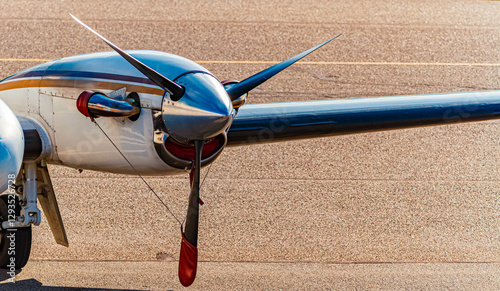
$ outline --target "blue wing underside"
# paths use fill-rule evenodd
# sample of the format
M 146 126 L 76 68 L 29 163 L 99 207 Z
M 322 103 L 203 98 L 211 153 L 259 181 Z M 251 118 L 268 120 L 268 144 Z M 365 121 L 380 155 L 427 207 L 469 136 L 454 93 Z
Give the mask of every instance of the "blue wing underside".
M 233 146 L 256 143 L 265 143 L 367 132 L 416 127 L 489 120 L 500 118 L 500 91 L 487 91 L 483 92 L 473 92 L 421 95 L 332 100 L 257 104 L 249 104 L 241 107 L 235 120 L 228 133 L 228 145 Z

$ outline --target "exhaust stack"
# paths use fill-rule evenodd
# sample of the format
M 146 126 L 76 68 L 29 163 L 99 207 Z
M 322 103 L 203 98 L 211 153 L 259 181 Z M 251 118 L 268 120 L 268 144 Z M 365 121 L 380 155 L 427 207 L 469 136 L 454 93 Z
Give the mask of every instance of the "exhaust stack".
M 129 94 L 127 98 L 123 99 L 117 99 L 111 98 L 102 93 L 91 91 L 84 91 L 79 96 L 76 103 L 77 104 L 77 108 L 84 116 L 93 118 L 102 117 L 127 117 L 132 120 L 136 120 L 140 113 L 140 102 L 138 94 L 134 93 Z

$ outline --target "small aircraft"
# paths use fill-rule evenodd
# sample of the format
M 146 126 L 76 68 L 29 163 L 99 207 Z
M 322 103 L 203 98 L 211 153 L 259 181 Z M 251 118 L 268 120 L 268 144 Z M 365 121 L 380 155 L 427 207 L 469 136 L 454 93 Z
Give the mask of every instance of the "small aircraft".
M 105 41 L 114 51 L 78 55 L 51 61 L 25 70 L 8 77 L 0 82 L 0 193 L 7 193 L 0 197 L 1 238 L 0 247 L 0 266 L 10 270 L 24 267 L 28 261 L 31 245 L 31 226 L 41 224 L 41 213 L 37 205 L 39 200 L 57 244 L 68 246 L 68 241 L 46 164 L 57 164 L 74 168 L 135 175 L 175 175 L 190 170 L 191 189 L 185 223 L 179 221 L 182 235 L 179 264 L 179 278 L 184 287 L 194 283 L 197 267 L 200 194 L 200 169 L 214 162 L 225 147 L 406 128 L 488 120 L 500 118 L 500 91 L 474 92 L 280 103 L 245 104 L 249 92 L 289 66 L 340 36 L 335 37 L 253 75 L 240 82 L 232 80 L 220 81 L 204 67 L 190 60 L 165 52 L 142 50 L 124 51 L 76 18 L 70 15 L 79 23 Z M 95 142 L 102 138 L 107 142 Z

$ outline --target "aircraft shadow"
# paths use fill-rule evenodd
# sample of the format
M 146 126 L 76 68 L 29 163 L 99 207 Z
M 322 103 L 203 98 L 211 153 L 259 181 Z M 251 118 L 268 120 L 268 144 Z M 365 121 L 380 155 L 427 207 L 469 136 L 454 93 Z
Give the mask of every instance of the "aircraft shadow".
M 34 290 L 49 291 L 87 291 L 114 291 L 118 290 L 139 291 L 149 290 L 147 289 L 124 289 L 94 288 L 73 287 L 59 286 L 45 286 L 40 282 L 35 279 L 28 279 L 24 280 L 21 280 L 14 283 L 2 283 L 0 286 L 0 290 L 5 291 L 31 290 L 36 291 Z
M 4 269 L 0 269 L 0 282 L 6 281 L 7 280 L 11 278 L 11 275 L 10 275 L 8 270 Z M 23 269 L 18 269 L 15 271 L 15 275 L 19 274 L 22 270 Z
M 12 283 L 8 281 L 11 277 L 7 270 L 0 269 L 0 285 L 0 290 L 5 291 L 30 290 L 53 291 L 61 291 L 65 290 L 72 291 L 114 291 L 118 290 L 139 291 L 149 290 L 147 289 L 124 289 L 94 288 L 73 287 L 57 286 L 45 286 L 40 282 L 35 279 L 28 279 L 16 281 Z M 23 269 L 19 269 L 15 271 L 16 275 L 20 273 Z

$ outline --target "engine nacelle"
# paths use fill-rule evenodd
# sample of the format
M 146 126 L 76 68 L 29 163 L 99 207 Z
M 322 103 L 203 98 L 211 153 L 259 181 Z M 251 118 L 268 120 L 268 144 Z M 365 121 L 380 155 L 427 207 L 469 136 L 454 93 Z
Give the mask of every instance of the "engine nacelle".
M 25 147 L 23 131 L 18 119 L 9 107 L 0 99 L 0 193 L 4 191 L 8 188 L 9 182 L 15 180 L 20 170 L 24 154 L 24 147 Z

